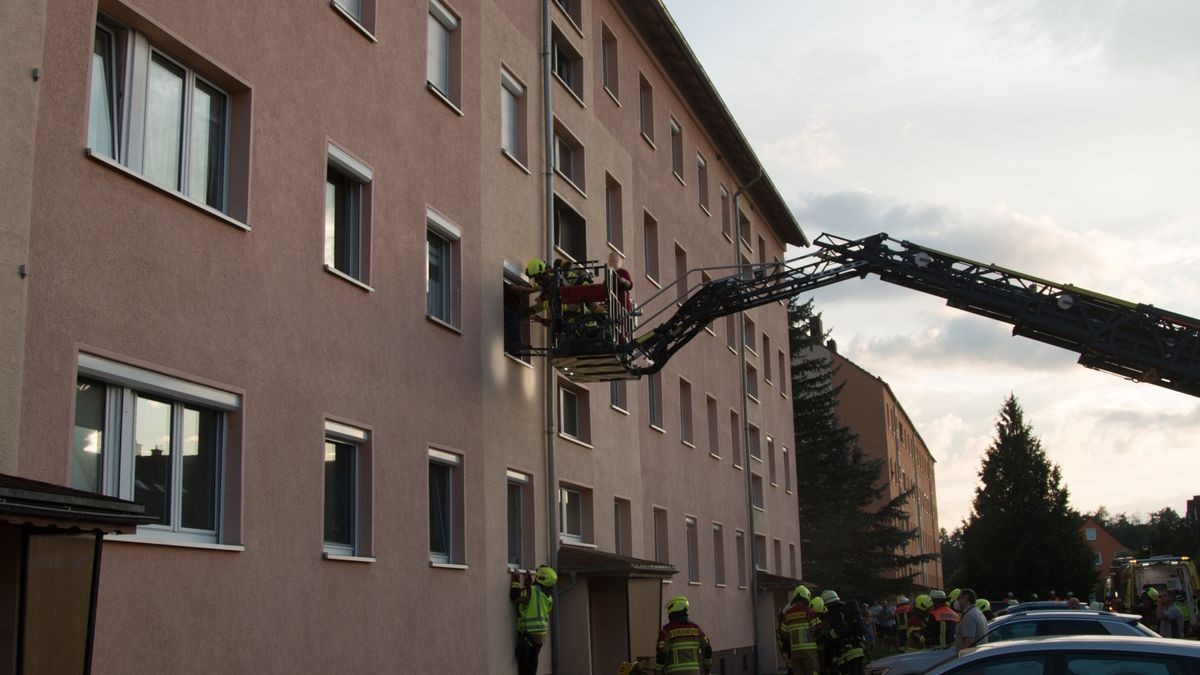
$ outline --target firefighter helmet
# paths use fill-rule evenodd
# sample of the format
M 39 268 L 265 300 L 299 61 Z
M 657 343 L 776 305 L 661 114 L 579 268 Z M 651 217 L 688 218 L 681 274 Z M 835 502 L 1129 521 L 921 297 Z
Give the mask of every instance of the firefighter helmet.
M 904 604 L 908 604 L 910 601 L 906 596 L 902 595 L 896 599 L 896 604 L 900 605 Z
M 685 596 L 680 595 L 674 597 L 667 603 L 666 608 L 668 615 L 680 612 L 685 612 L 689 611 L 689 602 Z
M 932 609 L 933 604 L 930 595 L 924 594 L 916 596 L 915 602 L 915 606 L 918 610 L 925 611 Z
M 1150 587 L 1145 590 L 1145 594 L 1148 596 L 1151 601 L 1158 601 L 1159 593 L 1157 589 L 1153 587 Z
M 557 575 L 554 569 L 547 565 L 541 565 L 536 570 L 534 579 L 536 583 L 543 586 L 550 587 L 554 586 L 557 581 Z
M 957 599 L 961 593 L 961 589 L 957 588 L 953 588 L 949 593 L 947 597 L 950 603 L 954 603 Z
M 812 599 L 810 605 L 810 609 L 814 612 L 820 614 L 826 612 L 826 607 L 824 602 L 821 597 L 817 597 Z
M 807 601 L 811 601 L 811 593 L 808 588 L 801 584 L 795 587 L 792 596 L 793 601 L 800 599 Z
M 981 598 L 976 601 L 975 605 L 980 611 L 985 613 L 990 611 L 991 609 L 990 601 L 983 598 Z
M 929 596 L 932 601 L 945 601 L 947 597 L 946 593 L 939 589 L 930 592 Z
M 533 277 L 545 272 L 547 268 L 545 261 L 539 258 L 535 258 L 530 260 L 526 267 L 526 276 Z
M 837 594 L 835 590 L 826 590 L 821 593 L 821 598 L 823 603 L 827 604 L 840 601 L 840 599 Z

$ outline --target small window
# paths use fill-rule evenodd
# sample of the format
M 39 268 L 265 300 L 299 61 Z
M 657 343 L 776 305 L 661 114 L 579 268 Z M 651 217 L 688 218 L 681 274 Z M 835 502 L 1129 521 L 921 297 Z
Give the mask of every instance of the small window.
M 720 201 L 719 205 L 722 233 L 732 239 L 730 211 L 730 194 L 723 184 L 719 187 Z
M 241 396 L 86 354 L 79 354 L 75 392 L 75 412 L 70 459 L 72 488 L 136 501 L 145 507 L 144 515 L 153 520 L 136 528 L 139 535 L 213 543 L 219 542 L 225 517 L 223 477 L 237 463 L 228 448 L 230 417 L 240 416 Z
M 564 484 L 560 487 L 559 495 L 560 521 L 559 528 L 561 539 L 564 543 L 592 543 L 592 493 L 590 489 Z
M 736 329 L 736 325 L 737 319 L 735 314 L 727 314 L 725 320 L 726 325 L 727 347 L 731 350 L 736 351 L 737 340 Z
M 766 263 L 766 244 L 764 239 L 761 235 L 757 237 L 758 247 L 758 262 L 761 266 Z
M 725 568 L 724 543 L 723 536 L 723 526 L 719 523 L 713 523 L 712 528 L 712 532 L 714 559 L 714 583 L 718 586 L 722 586 L 726 585 Z
M 578 99 L 582 99 L 583 93 L 583 61 L 581 55 L 567 40 L 563 34 L 555 27 L 552 32 L 552 70 L 557 79 Z
M 792 491 L 792 469 L 790 463 L 790 456 L 788 447 L 784 446 L 781 448 L 782 470 L 784 477 L 784 481 L 785 491 L 790 495 Z
M 370 538 L 365 529 L 370 523 L 370 468 L 369 431 L 328 420 L 325 423 L 324 459 L 325 486 L 324 499 L 324 550 L 326 554 L 366 556 L 370 554 Z
M 762 363 L 764 371 L 763 374 L 764 380 L 767 384 L 771 384 L 773 380 L 771 364 L 771 338 L 764 333 L 762 337 Z
M 781 395 L 786 396 L 791 375 L 787 365 L 786 355 L 783 349 L 778 349 L 777 354 L 779 390 Z
M 1095 556 L 1094 560 L 1095 566 L 1100 567 L 1103 563 L 1103 557 L 1100 551 L 1095 552 Z
M 614 551 L 617 555 L 632 556 L 632 512 L 630 500 L 614 498 Z
M 586 236 L 586 222 L 582 216 L 558 196 L 554 196 L 554 228 L 555 245 L 558 251 L 575 261 L 583 261 L 587 259 Z
M 653 508 L 654 559 L 657 562 L 667 563 L 670 561 L 669 552 L 668 514 L 665 509 L 657 508 Z
M 554 169 L 561 176 L 582 192 L 585 188 L 584 149 L 580 141 L 563 126 L 556 121 L 554 127 Z
M 427 210 L 427 316 L 455 328 L 460 327 L 460 315 L 459 306 L 461 275 L 460 251 L 459 240 L 461 232 L 456 226 L 432 210 Z
M 531 475 L 507 469 L 507 562 L 509 566 L 527 570 L 532 565 L 534 540 L 533 533 L 533 509 L 532 504 Z
M 747 571 L 746 558 L 745 535 L 742 530 L 735 530 L 735 550 L 737 558 L 737 583 L 739 588 L 745 588 L 747 585 Z
M 439 0 L 429 0 L 427 24 L 427 86 L 435 93 L 457 108 L 461 103 L 460 81 L 461 65 L 461 34 L 459 17 Z
M 1096 532 L 1096 528 L 1092 528 L 1088 527 L 1090 528 L 1085 528 L 1086 541 L 1095 541 L 1097 537 Z
M 369 219 L 370 189 L 373 177 L 371 169 L 336 146 L 329 144 L 328 149 L 327 179 L 325 189 L 325 267 L 361 283 L 368 283 Z
M 648 407 L 650 418 L 650 425 L 660 429 L 664 429 L 663 414 L 663 401 L 661 379 L 661 372 L 656 372 L 647 376 Z
M 627 391 L 627 381 L 623 380 L 610 381 L 610 405 L 618 410 L 628 412 Z
M 717 401 L 714 397 L 706 395 L 706 407 L 708 431 L 709 453 L 719 458 L 720 454 L 718 413 L 718 408 Z
M 789 564 L 790 576 L 793 578 L 798 578 L 797 569 L 797 564 L 796 547 L 794 543 L 788 543 L 789 559 Z
M 562 435 L 581 442 L 590 443 L 590 420 L 589 391 L 584 388 L 574 386 L 564 380 L 559 383 L 559 430 Z
M 621 186 L 612 176 L 606 173 L 605 216 L 607 242 L 619 252 L 624 250 L 623 229 L 622 192 Z
M 707 163 L 704 156 L 697 154 L 697 176 L 699 205 L 706 211 L 708 211 L 709 205 L 708 180 L 708 170 Z
M 700 573 L 698 543 L 698 535 L 696 519 L 691 517 L 685 517 L 685 538 L 687 549 L 687 566 L 688 580 L 691 584 L 700 582 Z
M 528 351 L 532 344 L 531 325 L 527 316 L 531 306 L 531 297 L 530 288 L 521 275 L 520 271 L 506 262 L 503 271 L 504 352 L 526 363 L 531 363 L 531 358 Z
M 751 224 L 748 216 L 739 208 L 737 211 L 738 225 L 741 243 L 748 249 L 751 247 Z
M 687 280 L 688 267 L 687 252 L 676 242 L 674 251 L 676 298 L 677 304 L 682 305 L 686 300 L 689 292 Z
M 773 560 L 775 573 L 781 576 L 783 571 L 782 562 L 782 552 L 781 541 L 777 538 L 772 541 L 773 549 Z
M 757 474 L 752 474 L 752 506 L 757 509 L 761 510 L 765 509 L 764 492 L 763 477 Z
M 679 385 L 679 396 L 681 441 L 688 444 L 694 444 L 693 426 L 692 393 L 692 387 L 691 383 L 684 379 L 680 378 Z
M 555 3 L 571 21 L 577 27 L 581 25 L 581 6 L 582 0 L 554 0 Z
M 615 36 L 606 24 L 601 23 L 602 39 L 602 82 L 605 89 L 611 94 L 613 98 L 619 100 L 620 95 L 619 82 L 619 55 L 618 44 Z
M 767 572 L 769 572 L 767 554 L 767 540 L 765 535 L 755 534 L 753 541 L 753 552 L 755 569 Z
M 777 485 L 777 477 L 776 456 L 775 443 L 773 438 L 768 436 L 766 440 L 767 448 L 767 458 L 769 482 L 773 486 Z
M 462 457 L 457 454 L 435 449 L 429 449 L 428 481 L 429 517 L 429 554 L 431 562 L 443 564 L 459 564 L 466 563 L 463 548 L 464 502 L 462 467 Z
M 750 352 L 757 355 L 757 349 L 756 322 L 749 316 L 743 313 L 744 335 L 744 344 Z
M 739 413 L 734 410 L 730 410 L 730 426 L 731 450 L 733 457 L 733 463 L 735 468 L 741 468 L 743 462 L 742 445 L 742 431 Z
M 653 281 L 657 282 L 659 278 L 659 267 L 657 221 L 648 213 L 644 213 L 643 242 L 644 247 L 645 273 L 647 277 Z
M 332 4 L 363 31 L 371 36 L 375 30 L 375 0 L 333 0 Z
M 749 452 L 750 456 L 758 460 L 762 461 L 762 454 L 760 444 L 760 432 L 758 427 L 751 423 L 749 426 L 748 438 L 749 436 Z
M 683 141 L 682 130 L 679 124 L 672 118 L 670 123 L 672 158 L 672 169 L 677 178 L 683 181 Z
M 757 401 L 759 396 L 758 379 L 758 372 L 756 367 L 747 362 L 745 365 L 746 377 L 747 394 Z
M 653 90 L 645 76 L 639 73 L 640 129 L 643 137 L 653 145 L 654 137 L 654 125 L 653 121 L 654 115 Z
M 523 166 L 527 165 L 527 100 L 525 86 L 505 70 L 501 70 L 501 148 L 503 152 Z

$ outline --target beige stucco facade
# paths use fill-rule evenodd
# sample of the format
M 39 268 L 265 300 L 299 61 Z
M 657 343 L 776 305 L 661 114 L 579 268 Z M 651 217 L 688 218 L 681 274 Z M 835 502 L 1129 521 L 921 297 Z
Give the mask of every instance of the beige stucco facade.
M 452 96 L 441 97 L 426 85 L 428 4 L 364 0 L 358 23 L 327 3 L 152 0 L 48 3 L 24 0 L 0 6 L 4 156 L 0 161 L 5 217 L 0 227 L 0 471 L 70 486 L 77 382 L 89 363 L 88 378 L 135 389 L 121 369 L 223 395 L 216 541 L 198 543 L 154 532 L 106 541 L 96 617 L 93 673 L 376 672 L 515 673 L 513 611 L 508 599 L 509 475 L 527 478 L 521 568 L 547 561 L 553 547 L 668 563 L 680 571 L 666 582 L 618 573 L 562 575 L 559 637 L 561 673 L 609 673 L 628 656 L 642 656 L 663 616 L 628 611 L 632 604 L 659 612 L 666 597 L 685 594 L 729 673 L 741 673 L 754 640 L 749 550 L 761 536 L 761 570 L 784 580 L 801 576 L 785 307 L 778 303 L 752 310 L 747 353 L 756 391 L 743 405 L 741 349 L 729 335 L 737 320 L 714 322 L 660 371 L 662 408 L 652 420 L 647 381 L 628 381 L 624 404 L 612 405 L 608 383 L 579 386 L 586 438 L 551 433 L 557 478 L 547 476 L 546 402 L 560 399 L 544 387 L 545 359 L 524 361 L 504 353 L 503 279 L 547 248 L 540 2 L 457 0 L 439 3 L 455 15 Z M 654 2 L 580 2 L 575 16 L 550 2 L 554 34 L 580 58 L 578 93 L 554 77 L 549 88 L 555 124 L 582 146 L 582 178 L 554 177 L 554 195 L 584 219 L 587 259 L 622 253 L 640 302 L 677 277 L 676 259 L 694 268 L 773 260 L 803 237 L 768 177 L 741 195 L 747 242 L 723 233 L 722 202 L 756 177 L 755 160 L 663 9 Z M 230 96 L 225 208 L 208 208 L 87 149 L 97 10 Z M 364 272 L 354 281 L 324 269 L 324 184 L 333 149 L 370 176 L 363 203 Z M 323 554 L 324 473 L 321 448 L 332 427 L 363 434 L 356 466 L 354 555 Z M 455 232 L 453 322 L 427 318 L 427 222 Z M 430 451 L 455 458 L 452 560 L 430 562 Z M 501 152 L 501 71 L 524 86 L 522 162 Z M 561 484 L 583 495 L 582 536 L 562 544 L 546 514 Z M 778 579 L 757 603 L 764 672 L 775 666 L 771 619 L 782 597 Z M 620 184 L 620 241 L 614 246 L 605 227 L 607 183 Z M 658 275 L 650 279 L 643 228 L 649 216 L 657 225 Z M 653 89 L 652 141 L 643 136 L 638 92 Z M 760 449 L 748 458 L 742 434 L 735 422 L 751 422 Z M 673 172 L 671 123 L 682 132 L 682 171 Z M 705 158 L 708 206 L 701 208 L 698 157 Z M 762 497 L 749 506 L 747 469 Z M 607 88 L 601 63 L 614 48 Z M 540 673 L 552 669 L 547 646 Z
M 916 537 L 904 550 L 907 555 L 940 554 L 940 543 L 934 459 L 915 425 L 887 382 L 837 352 L 834 345 L 833 349 L 821 348 L 820 352 L 827 355 L 836 373 L 834 383 L 842 386 L 838 402 L 838 420 L 855 433 L 865 457 L 883 461 L 887 489 L 875 508 L 911 489 L 913 493 L 906 506 L 909 522 L 901 524 L 917 531 Z M 914 586 L 926 589 L 940 589 L 943 583 L 941 560 L 934 560 L 903 571 L 914 573 Z

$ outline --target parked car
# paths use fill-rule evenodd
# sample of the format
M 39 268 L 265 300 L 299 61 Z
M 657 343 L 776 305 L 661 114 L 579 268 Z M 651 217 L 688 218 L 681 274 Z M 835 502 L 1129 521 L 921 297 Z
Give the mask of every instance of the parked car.
M 999 642 L 1016 639 L 1069 635 L 1095 635 L 1145 637 L 1158 637 L 1158 635 L 1141 624 L 1137 615 L 1088 610 L 1035 610 L 1000 616 L 988 624 L 988 633 L 978 644 Z M 866 675 L 913 675 L 924 672 L 955 657 L 955 651 L 951 648 L 907 652 L 871 661 L 866 667 Z
M 1025 602 L 1009 607 L 1002 604 L 998 605 L 993 604 L 993 611 L 997 617 L 1018 612 L 1049 610 L 1060 610 L 1067 609 L 1067 601 L 1032 601 Z
M 926 675 L 1185 675 L 1200 672 L 1200 643 L 1176 639 L 1087 635 L 1028 640 L 1014 640 L 986 644 L 969 651 L 928 671 Z

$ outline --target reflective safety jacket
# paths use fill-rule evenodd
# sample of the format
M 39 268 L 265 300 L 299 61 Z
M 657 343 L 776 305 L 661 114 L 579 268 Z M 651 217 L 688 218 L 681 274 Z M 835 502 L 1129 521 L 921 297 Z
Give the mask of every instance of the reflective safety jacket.
M 817 650 L 817 644 L 815 630 L 816 616 L 808 607 L 795 602 L 783 610 L 781 625 L 781 631 L 787 636 L 788 656 L 797 655 L 803 652 Z
M 712 664 L 712 649 L 708 638 L 697 624 L 684 621 L 672 621 L 662 627 L 657 643 L 655 673 L 697 675 L 710 672 Z
M 861 615 L 841 600 L 826 605 L 828 618 L 828 636 L 834 641 L 832 655 L 837 666 L 841 666 L 851 661 L 864 658 L 862 622 Z
M 902 604 L 896 605 L 895 610 L 897 625 L 901 630 L 905 630 L 909 624 L 909 620 L 913 610 L 911 603 L 906 603 Z
M 543 637 L 548 631 L 549 625 L 549 617 L 553 604 L 553 597 L 547 590 L 540 585 L 535 583 L 525 587 L 518 581 L 513 581 L 511 594 L 516 605 L 517 615 L 517 629 L 519 633 L 528 633 L 533 636 Z
M 926 619 L 924 635 L 926 648 L 953 646 L 955 642 L 955 635 L 957 624 L 960 618 L 956 612 L 947 606 L 939 604 L 929 611 Z

